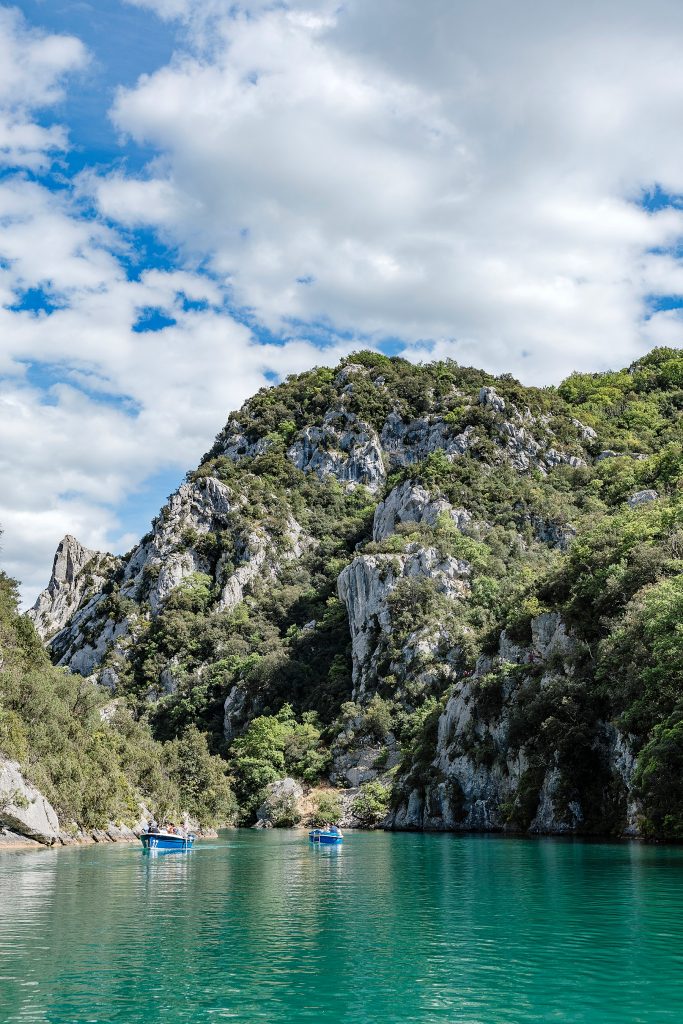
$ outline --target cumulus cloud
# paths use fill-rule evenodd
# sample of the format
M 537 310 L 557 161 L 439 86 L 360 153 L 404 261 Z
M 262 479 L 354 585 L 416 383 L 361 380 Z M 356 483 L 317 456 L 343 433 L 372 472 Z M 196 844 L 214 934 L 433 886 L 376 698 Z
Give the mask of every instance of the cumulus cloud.
M 677 201 L 660 208 L 640 200 L 657 185 L 669 195 L 683 195 L 683 66 L 679 57 L 683 7 L 667 0 L 578 3 L 561 8 L 541 2 L 372 0 L 277 0 L 129 0 L 178 25 L 178 49 L 170 63 L 117 93 L 110 117 L 121 137 L 154 153 L 143 173 L 88 167 L 74 180 L 44 181 L 49 162 L 68 146 L 68 128 L 45 117 L 64 94 L 65 80 L 89 59 L 78 39 L 35 32 L 12 10 L 0 7 L 0 163 L 13 169 L 0 183 L 0 403 L 3 565 L 26 581 L 27 597 L 45 583 L 55 545 L 65 531 L 96 547 L 125 548 L 131 542 L 119 513 L 123 502 L 154 473 L 193 466 L 231 410 L 271 377 L 334 361 L 354 347 L 391 336 L 410 358 L 451 357 L 536 382 L 556 381 L 571 370 L 623 365 L 654 343 L 681 344 L 681 312 L 653 307 L 651 295 L 683 295 L 683 267 L 678 256 L 683 214 Z M 173 270 L 135 263 L 136 231 L 151 228 L 179 255 Z M 261 323 L 280 335 L 280 344 L 260 345 L 243 322 Z
M 395 0 L 300 3 L 208 8 L 214 21 L 209 45 L 201 35 L 167 67 L 119 94 L 112 113 L 119 129 L 160 151 L 143 182 L 112 175 L 98 189 L 107 215 L 145 222 L 142 188 L 152 196 L 153 220 L 191 253 L 210 253 L 215 272 L 230 281 L 234 296 L 275 329 L 291 318 L 402 338 L 411 346 L 428 341 L 455 355 L 537 381 L 555 380 L 574 367 L 588 369 L 628 361 L 648 347 L 654 326 L 646 318 L 646 295 L 658 282 L 679 280 L 675 245 L 683 227 L 680 210 L 648 211 L 639 201 L 657 183 L 669 193 L 683 193 L 683 139 L 678 128 L 683 104 L 683 69 L 679 56 L 683 9 L 670 1 L 580 3 L 559 8 L 531 0 L 523 4 Z M 163 14 L 197 24 L 208 7 L 193 0 L 147 0 Z
M 145 270 L 137 280 L 128 279 L 112 248 L 110 233 L 95 222 L 75 218 L 63 199 L 32 183 L 12 181 L 0 188 L 0 204 L 16 211 L 0 244 L 0 293 L 18 297 L 26 288 L 40 289 L 56 303 L 49 314 L 6 304 L 0 311 L 0 436 L 4 437 L 0 460 L 3 489 L 0 498 L 0 522 L 3 528 L 3 567 L 21 577 L 27 601 L 45 584 L 56 542 L 68 531 L 90 546 L 124 550 L 133 540 L 122 531 L 116 508 L 152 474 L 172 468 L 178 476 L 197 463 L 231 410 L 267 382 L 267 374 L 282 374 L 323 361 L 336 361 L 349 344 L 322 355 L 310 342 L 295 340 L 283 345 L 261 345 L 224 310 L 221 290 L 208 278 L 181 271 Z M 161 330 L 145 327 L 149 313 L 161 318 Z
M 60 125 L 46 126 L 37 124 L 31 113 L 38 108 L 51 107 L 63 97 L 65 76 L 84 67 L 87 62 L 86 50 L 80 41 L 72 36 L 46 35 L 27 26 L 20 12 L 15 9 L 2 7 L 0 11 L 0 166 L 23 167 L 36 169 L 44 165 L 48 156 L 63 148 L 66 141 L 66 131 Z
M 140 266 L 133 275 L 127 268 L 137 258 L 133 241 L 122 230 L 94 217 L 83 200 L 85 173 L 75 187 L 52 187 L 25 171 L 50 164 L 52 145 L 67 146 L 67 133 L 59 124 L 43 128 L 34 121 L 36 109 L 61 97 L 61 76 L 85 63 L 85 52 L 78 41 L 30 32 L 16 13 L 0 9 L 0 54 L 11 55 L 10 63 L 0 64 L 0 124 L 19 124 L 36 142 L 34 153 L 12 151 L 13 171 L 0 180 L 0 437 L 2 566 L 21 580 L 27 602 L 46 584 L 56 543 L 68 531 L 92 547 L 125 550 L 134 540 L 123 527 L 119 509 L 152 475 L 167 471 L 178 478 L 200 458 L 232 409 L 275 375 L 301 369 L 323 359 L 335 362 L 350 343 L 322 356 L 311 343 L 294 338 L 283 345 L 262 346 L 226 310 L 224 288 L 207 274 Z M 168 214 L 168 186 L 121 181 L 128 198 L 137 189 L 139 209 L 163 225 Z M 102 204 L 107 189 L 114 183 L 102 183 Z

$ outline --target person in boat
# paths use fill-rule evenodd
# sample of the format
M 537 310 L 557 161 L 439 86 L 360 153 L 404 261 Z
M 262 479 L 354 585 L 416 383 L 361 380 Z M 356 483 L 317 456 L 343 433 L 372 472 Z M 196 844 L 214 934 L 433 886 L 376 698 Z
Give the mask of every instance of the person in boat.
M 149 820 L 147 832 L 154 834 L 159 834 L 159 829 L 158 824 L 154 818 Z

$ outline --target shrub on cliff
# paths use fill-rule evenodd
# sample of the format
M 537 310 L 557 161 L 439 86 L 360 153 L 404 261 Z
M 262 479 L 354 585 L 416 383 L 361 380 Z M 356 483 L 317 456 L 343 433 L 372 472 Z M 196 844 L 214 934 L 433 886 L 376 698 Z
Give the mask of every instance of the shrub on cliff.
M 377 781 L 361 784 L 359 795 L 353 800 L 352 811 L 353 816 L 361 826 L 370 828 L 379 824 L 386 816 L 389 810 L 390 794 L 390 788 Z

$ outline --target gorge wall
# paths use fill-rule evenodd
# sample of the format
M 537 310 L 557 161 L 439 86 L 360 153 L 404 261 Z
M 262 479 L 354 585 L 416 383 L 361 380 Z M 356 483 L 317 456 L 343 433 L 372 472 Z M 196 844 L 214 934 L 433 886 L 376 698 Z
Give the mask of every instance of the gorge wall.
M 292 774 L 302 791 L 339 792 L 346 819 L 396 828 L 676 836 L 683 833 L 683 794 L 671 778 L 683 753 L 683 647 L 677 626 L 683 604 L 683 523 L 681 439 L 683 360 L 676 350 L 656 350 L 626 371 L 570 377 L 559 389 L 533 389 L 448 362 L 422 366 L 361 352 L 334 370 L 317 369 L 260 392 L 231 418 L 200 465 L 172 496 L 138 545 L 122 558 L 86 550 L 71 536 L 60 543 L 49 585 L 29 614 L 57 665 L 86 678 L 148 726 L 159 742 L 173 742 L 195 728 L 225 761 L 240 805 L 240 821 L 253 821 L 271 786 Z

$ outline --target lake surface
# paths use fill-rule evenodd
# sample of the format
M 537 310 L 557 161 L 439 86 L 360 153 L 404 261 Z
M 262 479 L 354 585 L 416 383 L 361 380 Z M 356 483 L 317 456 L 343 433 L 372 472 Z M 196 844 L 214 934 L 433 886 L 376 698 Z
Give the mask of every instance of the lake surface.
M 683 849 L 478 836 L 351 833 L 341 848 L 312 848 L 301 831 L 232 831 L 187 853 L 149 854 L 129 845 L 0 854 L 0 1020 L 3 1024 L 161 1021 L 171 1024 L 205 1021 L 269 1022 L 448 1022 L 452 1024 L 524 1024 L 528 1022 L 679 1022 L 683 1020 Z

